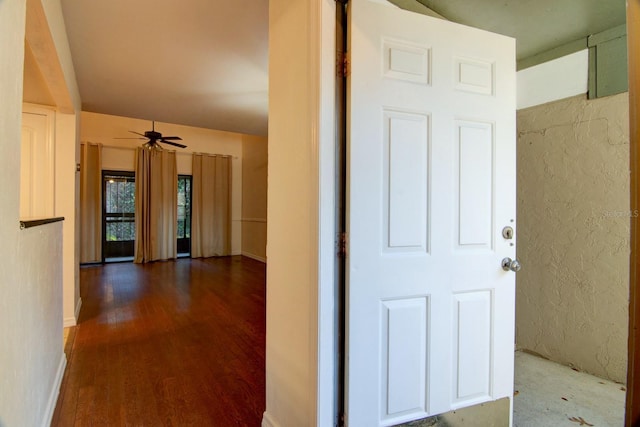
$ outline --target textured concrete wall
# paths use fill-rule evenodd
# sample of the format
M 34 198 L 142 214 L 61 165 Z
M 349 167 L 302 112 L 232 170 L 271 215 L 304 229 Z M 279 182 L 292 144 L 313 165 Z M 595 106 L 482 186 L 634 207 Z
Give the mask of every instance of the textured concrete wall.
M 585 96 L 574 97 L 518 111 L 518 256 L 524 266 L 517 276 L 517 347 L 536 352 L 552 360 L 619 382 L 625 382 L 627 355 L 629 232 L 629 211 L 629 172 L 628 97 L 627 93 L 588 102 Z

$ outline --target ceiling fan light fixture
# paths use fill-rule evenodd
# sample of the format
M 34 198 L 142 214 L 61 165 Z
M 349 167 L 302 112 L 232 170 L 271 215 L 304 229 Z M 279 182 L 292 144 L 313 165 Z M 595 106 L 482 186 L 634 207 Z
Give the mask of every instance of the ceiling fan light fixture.
M 153 142 L 149 141 L 149 142 L 143 144 L 143 148 L 144 148 L 150 151 L 155 150 L 159 151 L 163 151 L 164 150 L 160 145 L 155 142 Z
M 128 131 L 134 134 L 138 135 L 144 138 L 116 138 L 119 139 L 143 139 L 145 138 L 149 140 L 141 146 L 145 148 L 150 150 L 152 149 L 163 150 L 163 147 L 158 143 L 166 144 L 181 148 L 186 148 L 186 145 L 181 144 L 174 141 L 181 141 L 182 138 L 175 136 L 164 136 L 159 132 L 155 132 L 155 123 L 153 120 L 152 125 L 152 130 L 144 132 L 144 134 L 134 131 Z

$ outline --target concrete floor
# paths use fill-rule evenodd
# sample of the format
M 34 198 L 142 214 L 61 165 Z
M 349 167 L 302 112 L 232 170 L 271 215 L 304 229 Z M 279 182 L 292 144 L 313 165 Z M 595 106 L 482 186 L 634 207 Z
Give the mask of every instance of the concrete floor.
M 550 427 L 573 426 L 622 427 L 624 423 L 624 413 L 626 390 L 622 385 L 598 378 L 523 352 L 516 352 L 515 361 L 515 387 L 513 427 Z

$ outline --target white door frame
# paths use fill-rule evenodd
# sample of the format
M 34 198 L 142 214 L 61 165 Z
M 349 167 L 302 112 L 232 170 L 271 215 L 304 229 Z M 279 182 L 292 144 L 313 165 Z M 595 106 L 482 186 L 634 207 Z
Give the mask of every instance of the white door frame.
M 334 380 L 336 345 L 334 275 L 335 222 L 334 218 L 335 66 L 335 0 L 269 0 L 269 129 L 267 278 L 266 408 L 262 423 L 263 427 L 312 426 L 333 426 L 336 405 Z

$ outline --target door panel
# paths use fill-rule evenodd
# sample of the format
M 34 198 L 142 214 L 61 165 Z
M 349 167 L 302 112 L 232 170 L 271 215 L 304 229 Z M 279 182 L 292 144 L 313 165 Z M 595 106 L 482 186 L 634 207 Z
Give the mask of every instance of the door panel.
M 26 218 L 54 217 L 55 176 L 54 169 L 54 128 L 55 112 L 37 108 L 25 107 L 27 111 L 23 111 L 22 116 L 21 150 L 20 201 L 20 218 Z
M 457 217 L 458 249 L 463 250 L 471 248 L 493 250 L 492 240 L 493 218 L 494 211 L 493 204 L 493 184 L 494 176 L 493 159 L 494 155 L 493 132 L 491 123 L 467 122 L 457 121 L 455 125 L 456 134 L 454 144 L 456 160 L 455 164 Z
M 384 202 L 387 245 L 385 249 L 398 252 L 417 251 L 426 252 L 427 244 L 427 221 L 428 149 L 429 116 L 400 111 L 384 110 L 384 133 L 383 171 L 385 196 Z
M 427 348 L 428 298 L 424 297 L 382 301 L 382 339 L 383 359 L 381 377 L 383 381 L 382 388 L 383 418 L 392 418 L 398 414 L 424 411 L 427 405 L 426 394 L 427 386 L 426 382 Z
M 454 359 L 453 384 L 454 395 L 453 400 L 457 407 L 466 401 L 481 398 L 489 401 L 491 394 L 491 347 L 484 344 L 492 341 L 491 315 L 492 311 L 492 299 L 490 290 L 455 294 L 454 300 L 452 329 L 455 333 L 453 355 Z
M 515 52 L 513 39 L 405 11 L 376 1 L 351 0 L 349 14 L 351 74 L 348 80 L 348 206 L 346 420 L 350 426 L 392 425 L 512 395 L 514 336 L 514 273 L 501 270 L 502 257 L 515 257 L 515 241 L 502 238 L 501 229 L 508 225 L 515 229 Z

